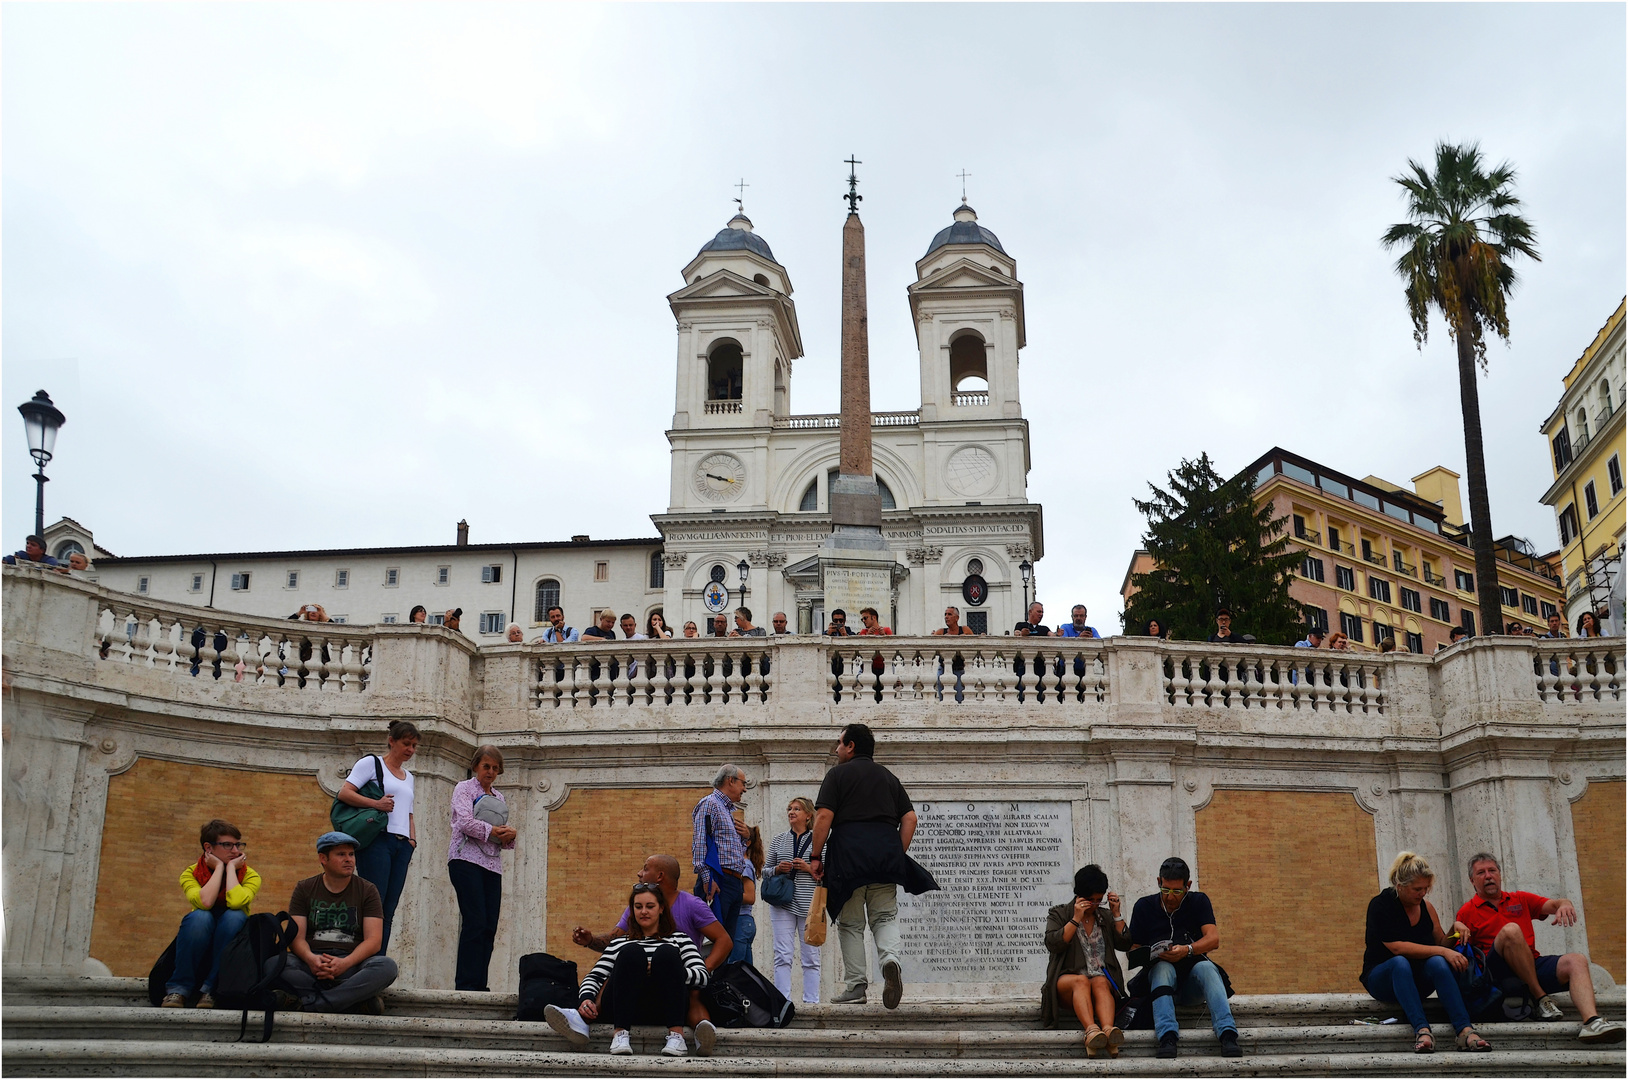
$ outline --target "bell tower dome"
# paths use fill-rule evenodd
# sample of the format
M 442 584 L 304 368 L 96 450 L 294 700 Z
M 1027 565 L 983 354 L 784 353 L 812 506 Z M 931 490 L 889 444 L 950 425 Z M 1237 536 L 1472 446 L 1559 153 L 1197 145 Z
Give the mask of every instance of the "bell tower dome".
M 907 288 L 920 352 L 922 421 L 1021 417 L 1018 378 L 1018 352 L 1025 344 L 1023 285 L 1015 276 L 1016 265 L 993 232 L 979 224 L 975 211 L 964 202 L 954 210 L 952 223 L 935 235 L 926 253 L 916 264 L 918 280 Z
M 678 349 L 673 429 L 722 428 L 769 428 L 774 417 L 790 414 L 789 390 L 792 362 L 803 352 L 789 275 L 744 213 L 737 213 L 682 270 L 685 286 L 666 297 L 677 322 Z

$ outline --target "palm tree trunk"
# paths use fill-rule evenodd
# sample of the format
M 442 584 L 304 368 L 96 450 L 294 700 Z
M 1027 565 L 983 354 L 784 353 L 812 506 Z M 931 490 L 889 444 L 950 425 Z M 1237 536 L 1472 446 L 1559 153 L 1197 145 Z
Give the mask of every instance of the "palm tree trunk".
M 1471 545 L 1475 558 L 1477 595 L 1480 612 L 1479 634 L 1497 634 L 1503 631 L 1500 590 L 1494 553 L 1479 404 L 1474 343 L 1461 327 L 1456 337 L 1470 509 Z

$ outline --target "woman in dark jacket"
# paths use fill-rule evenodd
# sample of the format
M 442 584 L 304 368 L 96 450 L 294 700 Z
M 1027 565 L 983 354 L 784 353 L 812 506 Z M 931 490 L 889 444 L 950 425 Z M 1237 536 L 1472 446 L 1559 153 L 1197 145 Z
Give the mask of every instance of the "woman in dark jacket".
M 1088 864 L 1075 874 L 1074 899 L 1049 909 L 1044 938 L 1050 957 L 1042 998 L 1042 1021 L 1048 1028 L 1061 1026 L 1060 1002 L 1070 1006 L 1084 1028 L 1087 1056 L 1095 1058 L 1104 1047 L 1116 1058 L 1124 1035 L 1114 1022 L 1118 1002 L 1125 997 L 1125 981 L 1115 953 L 1134 948 L 1120 912 L 1120 896 L 1108 890 L 1106 874 L 1095 864 Z

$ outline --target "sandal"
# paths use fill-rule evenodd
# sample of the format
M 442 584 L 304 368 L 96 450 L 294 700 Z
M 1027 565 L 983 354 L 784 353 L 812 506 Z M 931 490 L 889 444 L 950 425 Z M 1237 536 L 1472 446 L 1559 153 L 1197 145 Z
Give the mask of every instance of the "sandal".
M 1472 1027 L 1460 1032 L 1457 1038 L 1457 1048 L 1461 1051 L 1478 1052 L 1489 1051 L 1493 1048 L 1490 1043 L 1479 1035 Z
M 1417 1054 L 1429 1054 L 1434 1052 L 1434 1042 L 1432 1033 L 1429 1028 L 1418 1030 L 1413 1050 Z
M 1108 1035 L 1101 1028 L 1093 1024 L 1086 1030 L 1085 1039 L 1087 1058 L 1096 1058 L 1101 1050 L 1109 1045 Z

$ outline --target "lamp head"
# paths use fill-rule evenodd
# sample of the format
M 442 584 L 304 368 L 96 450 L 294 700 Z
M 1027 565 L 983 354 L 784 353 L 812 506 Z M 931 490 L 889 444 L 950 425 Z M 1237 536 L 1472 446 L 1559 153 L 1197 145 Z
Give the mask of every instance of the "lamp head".
M 1033 566 L 1027 559 L 1019 563 L 1019 568 L 1022 578 L 1023 583 L 1026 585 L 1030 583 L 1032 576 Z
M 749 578 L 750 568 L 748 562 L 743 559 L 736 566 L 742 586 L 746 584 Z
M 57 409 L 46 391 L 40 389 L 32 399 L 18 407 L 24 419 L 29 449 L 37 465 L 42 467 L 52 459 L 57 432 L 65 421 L 64 415 Z

